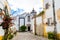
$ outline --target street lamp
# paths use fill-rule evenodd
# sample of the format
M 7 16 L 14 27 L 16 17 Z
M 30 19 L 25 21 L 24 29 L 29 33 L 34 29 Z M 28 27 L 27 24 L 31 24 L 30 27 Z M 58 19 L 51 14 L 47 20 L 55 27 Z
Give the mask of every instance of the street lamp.
M 54 28 L 55 40 L 56 40 L 56 35 L 57 31 L 56 26 L 56 20 L 55 9 L 55 5 L 54 0 L 52 0 L 53 4 L 52 2 L 53 8 L 53 16 L 54 20 L 53 18 L 54 22 Z

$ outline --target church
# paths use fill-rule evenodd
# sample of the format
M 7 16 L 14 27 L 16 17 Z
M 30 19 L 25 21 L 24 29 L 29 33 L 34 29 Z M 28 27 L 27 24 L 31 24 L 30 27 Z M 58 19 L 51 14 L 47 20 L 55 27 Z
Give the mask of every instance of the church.
M 27 27 L 26 31 L 32 31 L 33 29 L 32 25 L 31 27 L 32 23 L 32 19 L 37 12 L 34 10 L 34 7 L 33 9 L 30 13 L 26 13 L 26 12 L 20 15 L 18 19 L 19 22 L 18 23 L 19 28 L 20 26 L 25 25 Z

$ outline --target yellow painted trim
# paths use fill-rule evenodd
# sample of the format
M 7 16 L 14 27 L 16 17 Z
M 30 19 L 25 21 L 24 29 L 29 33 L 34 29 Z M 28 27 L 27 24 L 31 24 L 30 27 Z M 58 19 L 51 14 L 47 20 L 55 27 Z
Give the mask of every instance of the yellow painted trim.
M 0 36 L 0 40 L 2 40 L 3 36 Z
M 44 37 L 48 37 L 48 33 L 47 35 L 46 29 L 47 25 L 45 23 L 44 25 Z
M 60 40 L 60 33 L 57 34 L 57 39 L 59 39 Z

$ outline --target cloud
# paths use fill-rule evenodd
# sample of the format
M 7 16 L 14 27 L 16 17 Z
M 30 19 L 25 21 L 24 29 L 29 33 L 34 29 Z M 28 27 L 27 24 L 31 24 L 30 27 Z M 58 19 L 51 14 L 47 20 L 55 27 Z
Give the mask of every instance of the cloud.
M 16 10 L 12 9 L 11 8 L 11 13 L 12 15 L 17 14 L 19 14 L 25 10 L 18 8 Z
M 15 13 L 18 10 L 20 12 L 22 11 L 20 9 L 24 9 L 25 12 L 31 12 L 33 8 L 37 11 L 37 13 L 41 10 L 39 10 L 40 7 L 43 7 L 43 3 L 42 0 L 8 0 L 9 4 L 10 4 L 11 9 L 13 9 Z M 19 9 L 17 9 L 18 7 Z M 16 9 L 17 9 L 17 10 Z M 19 10 L 20 10 L 20 11 Z M 23 11 L 23 10 L 22 10 Z M 14 14 L 14 13 L 13 14 Z M 16 13 L 15 14 L 16 14 Z

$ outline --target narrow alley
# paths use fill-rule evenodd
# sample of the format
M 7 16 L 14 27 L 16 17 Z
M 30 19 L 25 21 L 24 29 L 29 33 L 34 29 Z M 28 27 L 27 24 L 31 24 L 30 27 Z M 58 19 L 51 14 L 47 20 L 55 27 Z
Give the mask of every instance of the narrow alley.
M 17 35 L 11 40 L 49 40 L 47 38 L 43 38 L 43 37 L 36 36 L 29 32 L 19 32 L 21 33 L 17 33 Z

